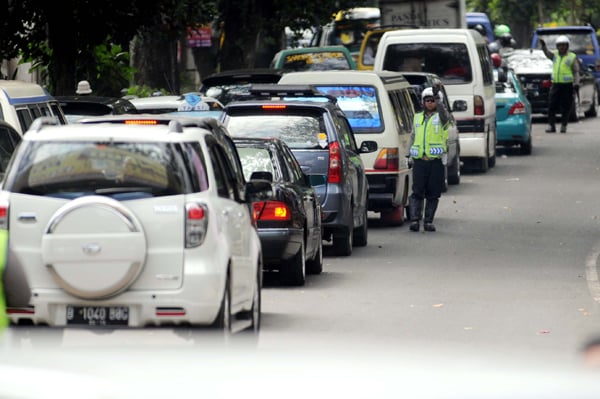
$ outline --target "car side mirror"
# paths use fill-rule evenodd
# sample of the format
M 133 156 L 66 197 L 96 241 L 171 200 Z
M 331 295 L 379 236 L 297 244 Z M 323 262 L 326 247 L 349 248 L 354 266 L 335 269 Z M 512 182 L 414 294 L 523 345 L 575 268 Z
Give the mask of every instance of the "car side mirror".
M 376 151 L 378 147 L 377 142 L 368 140 L 367 141 L 363 141 L 360 146 L 359 152 L 362 153 L 370 153 Z
M 462 112 L 467 110 L 467 102 L 464 100 L 456 100 L 453 102 L 452 111 L 455 112 Z
M 271 182 L 267 180 L 261 179 L 257 179 L 255 180 L 251 180 L 246 183 L 245 190 L 246 202 L 253 202 L 267 200 L 272 198 L 273 194 L 273 190 Z
M 265 171 L 253 171 L 250 177 L 250 180 L 265 180 L 271 182 L 273 181 L 273 176 L 271 172 Z

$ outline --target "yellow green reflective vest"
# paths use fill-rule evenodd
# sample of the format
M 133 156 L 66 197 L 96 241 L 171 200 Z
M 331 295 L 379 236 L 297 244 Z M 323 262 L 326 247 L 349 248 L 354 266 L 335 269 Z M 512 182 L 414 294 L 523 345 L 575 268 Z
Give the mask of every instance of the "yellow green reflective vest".
M 429 158 L 440 158 L 443 154 L 447 152 L 447 147 L 448 131 L 447 126 L 443 126 L 438 113 L 437 112 L 426 119 L 423 111 L 414 115 L 414 128 L 415 136 L 414 141 L 410 149 L 410 156 L 417 159 L 425 157 Z
M 573 83 L 574 81 L 573 64 L 576 60 L 576 54 L 572 52 L 567 52 L 567 54 L 563 56 L 559 56 L 558 50 L 554 50 L 552 78 L 552 83 Z
M 3 286 L 3 279 L 1 278 L 3 275 L 6 263 L 8 247 L 8 230 L 0 229 L 0 332 L 10 323 L 7 316 L 5 298 Z

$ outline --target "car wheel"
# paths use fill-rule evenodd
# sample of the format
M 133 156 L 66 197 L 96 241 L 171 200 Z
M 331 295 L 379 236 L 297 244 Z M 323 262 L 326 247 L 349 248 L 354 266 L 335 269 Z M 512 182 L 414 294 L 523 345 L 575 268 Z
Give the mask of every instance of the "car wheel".
M 484 173 L 488 172 L 489 168 L 489 159 L 488 157 L 484 157 L 479 159 L 480 163 L 479 168 L 480 172 Z
M 456 185 L 460 184 L 460 158 L 457 154 L 457 156 L 455 160 L 450 168 L 448 168 L 448 184 L 452 185 Z
M 216 319 L 215 320 L 212 325 L 212 329 L 223 331 L 224 335 L 226 336 L 231 334 L 231 316 L 230 279 L 228 274 L 226 279 L 224 292 L 220 307 L 220 309 Z
M 596 117 L 597 115 L 597 95 L 595 92 L 592 98 L 592 104 L 590 107 L 584 114 L 587 117 Z
M 381 211 L 381 220 L 388 225 L 393 226 L 399 226 L 403 225 L 404 221 L 404 217 L 405 209 L 403 205 L 399 205 L 401 206 L 396 207 L 391 210 Z
M 520 144 L 520 154 L 523 155 L 530 155 L 532 152 L 532 142 L 531 133 L 527 141 Z
M 244 334 L 254 336 L 252 337 L 257 337 L 259 333 L 260 328 L 261 316 L 261 304 L 262 300 L 261 289 L 262 288 L 261 281 L 262 265 L 260 262 L 258 265 L 258 271 L 255 284 L 253 297 L 251 310 L 248 312 L 243 314 L 244 318 L 250 319 L 250 325 L 245 329 L 243 331 Z
M 353 234 L 349 228 L 341 228 L 333 233 L 333 248 L 335 255 L 340 256 L 349 256 L 352 254 L 353 238 Z
M 577 97 L 575 98 L 574 99 L 573 104 L 569 117 L 569 122 L 577 122 L 579 119 L 580 114 L 581 116 L 581 109 L 580 102 Z
M 353 240 L 353 244 L 358 247 L 363 247 L 367 245 L 368 239 L 368 212 L 365 207 L 363 221 L 362 225 L 352 231 L 354 235 Z
M 306 272 L 310 274 L 320 274 L 323 269 L 323 259 L 322 240 L 322 236 L 320 231 L 317 247 L 318 245 L 317 251 L 313 258 L 306 261 Z
M 283 279 L 286 284 L 292 286 L 301 286 L 305 284 L 306 267 L 306 263 L 305 248 L 304 240 L 302 240 L 300 249 L 294 256 L 286 267 L 284 265 L 284 277 Z

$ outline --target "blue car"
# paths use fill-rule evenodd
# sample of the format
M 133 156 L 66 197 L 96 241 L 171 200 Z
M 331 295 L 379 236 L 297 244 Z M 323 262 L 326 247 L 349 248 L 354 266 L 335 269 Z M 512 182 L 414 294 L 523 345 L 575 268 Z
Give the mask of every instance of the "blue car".
M 512 69 L 500 68 L 494 71 L 496 83 L 496 93 L 495 97 L 496 103 L 497 130 L 497 145 L 506 147 L 515 146 L 519 146 L 521 155 L 530 155 L 532 151 L 532 108 L 530 103 L 525 94 L 524 90 Z

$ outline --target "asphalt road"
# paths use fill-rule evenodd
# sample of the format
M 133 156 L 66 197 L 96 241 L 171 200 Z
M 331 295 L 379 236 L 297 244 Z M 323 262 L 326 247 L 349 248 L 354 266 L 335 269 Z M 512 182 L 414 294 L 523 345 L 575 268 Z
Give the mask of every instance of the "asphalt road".
M 369 245 L 355 250 L 351 257 L 335 257 L 326 249 L 323 274 L 308 276 L 306 286 L 295 288 L 279 286 L 273 276 L 267 276 L 263 293 L 263 319 L 258 348 L 269 351 L 338 345 L 346 352 L 371 347 L 451 352 L 463 355 L 503 355 L 517 360 L 538 359 L 564 364 L 580 362 L 580 348 L 587 340 L 600 335 L 600 290 L 597 267 L 600 250 L 600 142 L 599 119 L 593 118 L 570 125 L 568 134 L 545 134 L 543 118 L 534 124 L 533 154 L 521 157 L 515 149 L 498 149 L 497 165 L 486 174 L 464 172 L 459 186 L 451 186 L 441 199 L 435 223 L 438 231 L 434 233 L 411 233 L 406 225 L 398 227 L 381 226 L 375 213 L 369 221 Z M 70 329 L 58 341 L 62 347 L 145 346 L 151 348 L 188 347 L 191 341 L 170 330 L 117 331 L 102 334 Z M 36 344 L 30 336 L 11 334 L 5 346 L 30 347 Z

